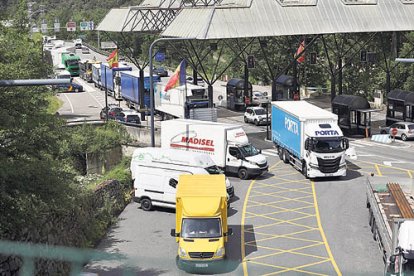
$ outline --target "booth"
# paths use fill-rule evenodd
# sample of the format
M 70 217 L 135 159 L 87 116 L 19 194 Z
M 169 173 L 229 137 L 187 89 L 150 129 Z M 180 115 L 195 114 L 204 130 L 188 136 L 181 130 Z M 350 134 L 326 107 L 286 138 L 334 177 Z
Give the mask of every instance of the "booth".
M 387 106 L 386 125 L 388 126 L 396 122 L 401 121 L 414 122 L 414 92 L 406 91 L 396 89 L 389 92 L 387 96 Z
M 272 101 L 285 100 L 299 100 L 299 92 L 297 88 L 298 86 L 295 85 L 294 77 L 292 76 L 286 75 L 282 75 L 275 79 L 275 80 L 272 86 Z
M 338 125 L 342 130 L 345 135 L 363 135 L 368 138 L 371 134 L 371 112 L 375 110 L 370 109 L 370 105 L 367 99 L 363 97 L 354 95 L 337 95 L 332 102 L 332 112 L 338 115 Z
M 252 86 L 250 82 L 248 82 L 248 90 L 246 95 L 245 90 L 245 80 L 241 79 L 233 78 L 228 81 L 226 86 L 227 104 L 227 108 L 231 110 L 244 110 L 247 106 L 251 104 L 252 94 Z

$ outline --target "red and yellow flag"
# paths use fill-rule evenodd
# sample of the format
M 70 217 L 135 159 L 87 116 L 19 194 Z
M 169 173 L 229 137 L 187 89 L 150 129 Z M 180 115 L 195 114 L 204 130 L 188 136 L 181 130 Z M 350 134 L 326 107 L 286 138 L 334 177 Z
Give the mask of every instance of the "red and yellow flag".
M 302 41 L 299 46 L 296 52 L 295 57 L 298 63 L 303 63 L 305 60 L 305 54 L 303 53 L 305 49 L 305 43 L 306 42 Z
M 184 85 L 186 81 L 186 61 L 184 60 L 183 59 L 173 74 L 170 78 L 166 85 L 164 89 L 164 92 L 166 92 L 170 89 L 174 88 L 181 85 Z
M 118 49 L 115 49 L 109 56 L 107 59 L 109 66 L 109 68 L 118 67 L 119 67 L 118 60 Z

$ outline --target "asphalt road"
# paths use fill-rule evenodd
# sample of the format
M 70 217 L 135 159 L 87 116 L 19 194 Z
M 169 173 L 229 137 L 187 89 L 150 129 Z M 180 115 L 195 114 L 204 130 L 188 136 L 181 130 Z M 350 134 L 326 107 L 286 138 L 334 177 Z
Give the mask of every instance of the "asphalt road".
M 219 109 L 220 122 L 242 125 L 248 134 L 250 141 L 263 151 L 268 158 L 271 169 L 269 173 L 255 180 L 244 181 L 229 177 L 235 188 L 236 198 L 231 204 L 229 223 L 235 233 L 230 238 L 227 247 L 228 265 L 222 273 L 228 275 L 253 275 L 266 274 L 307 275 L 381 275 L 383 270 L 382 258 L 368 226 L 368 216 L 365 204 L 366 177 L 372 173 L 385 181 L 400 177 L 412 179 L 414 174 L 413 156 L 414 150 L 414 141 L 403 142 L 397 141 L 390 145 L 377 144 L 367 139 L 351 139 L 351 144 L 357 152 L 358 160 L 349 160 L 349 175 L 341 179 L 325 179 L 314 182 L 307 180 L 291 166 L 281 163 L 271 143 L 266 140 L 266 126 L 257 127 L 243 122 L 242 113 Z M 174 225 L 175 212 L 168 209 L 159 209 L 149 212 L 142 211 L 136 203 L 130 203 L 120 215 L 118 223 L 112 227 L 97 249 L 103 251 L 123 254 L 130 260 L 128 264 L 133 270 L 135 275 L 178 275 L 185 274 L 176 268 L 175 259 L 177 252 L 177 244 L 169 234 Z M 71 120 L 98 119 L 100 109 L 105 105 L 105 93 L 80 80 L 76 80 L 86 87 L 86 92 L 60 94 L 60 98 L 65 102 L 59 114 Z M 123 262 L 96 262 L 89 265 L 87 270 L 102 275 L 120 275 Z M 215 94 L 215 101 L 219 106 L 218 97 L 224 89 L 219 82 Z M 97 58 L 102 60 L 106 57 L 96 54 Z M 116 102 L 109 96 L 109 102 Z

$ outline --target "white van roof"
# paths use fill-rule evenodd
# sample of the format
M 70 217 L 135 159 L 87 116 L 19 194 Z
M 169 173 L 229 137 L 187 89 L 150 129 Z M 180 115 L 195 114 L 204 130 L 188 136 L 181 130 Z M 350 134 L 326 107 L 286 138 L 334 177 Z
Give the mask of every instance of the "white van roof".
M 216 165 L 209 155 L 203 153 L 189 152 L 176 149 L 157 148 L 149 147 L 144 148 L 139 148 L 134 151 L 132 158 L 132 163 L 137 164 L 143 164 L 147 165 L 150 163 L 157 163 L 168 164 L 183 165 L 191 167 L 200 167 L 204 168 Z

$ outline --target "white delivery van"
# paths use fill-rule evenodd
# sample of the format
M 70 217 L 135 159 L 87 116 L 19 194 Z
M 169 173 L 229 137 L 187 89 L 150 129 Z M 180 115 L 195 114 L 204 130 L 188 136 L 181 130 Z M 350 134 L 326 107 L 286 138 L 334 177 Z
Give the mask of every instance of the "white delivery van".
M 242 179 L 246 179 L 252 176 L 258 176 L 268 171 L 268 165 L 266 157 L 257 149 L 249 143 L 247 135 L 241 126 L 212 122 L 194 120 L 176 119 L 161 122 L 161 148 L 174 148 L 186 151 L 204 153 L 210 155 L 217 166 L 221 168 L 227 173 L 235 173 Z
M 174 149 L 165 149 L 159 148 L 148 147 L 136 149 L 133 154 L 130 167 L 133 181 L 134 181 L 134 201 L 141 204 L 141 208 L 147 211 L 152 209 L 152 206 L 175 208 L 176 196 L 176 188 L 179 176 L 185 174 L 219 174 L 223 173 L 215 164 L 213 160 L 206 154 L 190 152 L 185 152 Z M 234 196 L 234 189 L 228 179 L 226 179 L 226 188 L 229 199 Z

